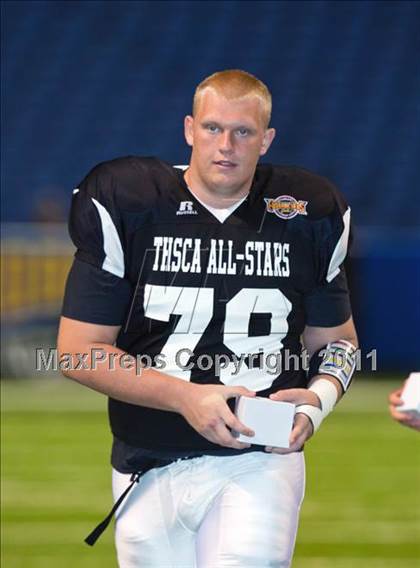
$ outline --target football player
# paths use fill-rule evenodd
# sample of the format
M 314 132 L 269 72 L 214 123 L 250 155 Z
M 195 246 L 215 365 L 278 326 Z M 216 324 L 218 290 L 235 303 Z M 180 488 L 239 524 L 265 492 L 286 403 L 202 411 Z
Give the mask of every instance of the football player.
M 195 90 L 192 115 L 185 118 L 185 139 L 192 149 L 189 167 L 174 167 L 158 159 L 129 156 L 97 165 L 74 191 L 69 231 L 77 249 L 67 283 L 59 335 L 59 352 L 82 355 L 83 361 L 64 372 L 69 377 L 109 397 L 109 415 L 113 437 L 112 460 L 115 506 L 106 520 L 86 539 L 92 545 L 116 511 L 116 549 L 121 568 L 148 566 L 290 566 L 304 488 L 304 460 L 302 448 L 350 384 L 355 365 L 356 338 L 343 262 L 346 257 L 351 211 L 339 192 L 327 179 L 298 167 L 257 164 L 274 140 L 275 130 L 270 127 L 271 96 L 265 84 L 245 71 L 227 70 L 208 77 Z M 254 432 L 234 415 L 235 396 L 258 396 L 297 405 L 289 449 L 239 442 L 233 431 L 252 437 Z M 302 342 L 309 354 L 309 370 L 288 364 L 287 356 L 302 357 Z M 273 371 L 272 359 L 284 363 Z

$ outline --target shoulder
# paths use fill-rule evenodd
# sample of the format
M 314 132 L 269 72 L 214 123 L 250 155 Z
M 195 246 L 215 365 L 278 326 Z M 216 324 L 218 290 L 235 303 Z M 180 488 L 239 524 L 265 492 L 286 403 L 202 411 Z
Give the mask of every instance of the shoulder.
M 268 165 L 260 165 L 259 169 L 264 169 L 266 180 L 264 194 L 268 197 L 274 199 L 278 197 L 291 198 L 299 202 L 306 202 L 307 219 L 319 219 L 338 212 L 342 214 L 347 210 L 348 206 L 344 197 L 334 184 L 327 178 L 318 174 L 298 166 Z
M 121 180 L 128 180 L 132 179 L 137 180 L 139 176 L 152 177 L 164 175 L 164 172 L 170 172 L 173 168 L 171 165 L 155 157 L 125 156 L 102 162 L 93 167 L 88 174 L 88 176 L 104 176 L 106 177 L 113 176 Z
M 176 168 L 161 160 L 151 157 L 126 156 L 102 162 L 93 167 L 82 181 L 78 189 L 86 193 L 91 197 L 103 203 L 111 202 L 121 208 L 130 208 L 138 206 L 144 207 L 148 202 L 157 200 L 161 192 L 173 185 L 177 179 Z

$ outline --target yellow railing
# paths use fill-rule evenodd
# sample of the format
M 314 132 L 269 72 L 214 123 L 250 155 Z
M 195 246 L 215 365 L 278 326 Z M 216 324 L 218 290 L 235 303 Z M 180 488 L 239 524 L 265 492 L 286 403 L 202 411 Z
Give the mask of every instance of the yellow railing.
M 57 225 L 52 227 L 43 225 L 8 225 L 3 233 L 1 261 L 1 307 L 2 317 L 22 317 L 34 315 L 42 315 L 42 312 L 59 312 L 63 296 L 66 278 L 72 261 L 73 248 L 67 234 L 65 226 Z
M 60 303 L 63 296 L 65 282 L 72 260 L 72 256 L 9 254 L 4 254 L 1 258 L 2 299 L 1 306 L 3 315 L 18 310 L 30 307 L 34 308 L 46 304 Z

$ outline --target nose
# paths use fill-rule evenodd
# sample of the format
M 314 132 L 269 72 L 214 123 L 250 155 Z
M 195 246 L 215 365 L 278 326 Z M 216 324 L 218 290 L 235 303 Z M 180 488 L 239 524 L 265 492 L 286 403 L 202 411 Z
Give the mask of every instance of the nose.
M 221 136 L 219 140 L 220 142 L 219 148 L 221 152 L 225 154 L 228 153 L 228 154 L 232 152 L 233 151 L 232 134 L 229 130 L 225 129 L 221 134 Z

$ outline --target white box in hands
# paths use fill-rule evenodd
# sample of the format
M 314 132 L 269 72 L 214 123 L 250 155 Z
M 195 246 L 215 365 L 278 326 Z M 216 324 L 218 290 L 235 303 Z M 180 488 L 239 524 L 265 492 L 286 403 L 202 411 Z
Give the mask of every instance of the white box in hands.
M 399 412 L 415 412 L 420 414 L 420 372 L 412 372 L 408 378 L 405 382 L 403 390 L 401 394 L 401 398 L 403 402 L 403 405 L 395 408 Z
M 236 401 L 235 414 L 242 423 L 254 431 L 255 437 L 249 437 L 237 432 L 233 432 L 235 437 L 242 442 L 260 445 L 284 448 L 289 448 L 289 437 L 292 429 L 295 412 L 295 405 L 287 402 L 273 401 L 269 399 L 260 397 L 252 397 L 239 396 Z

